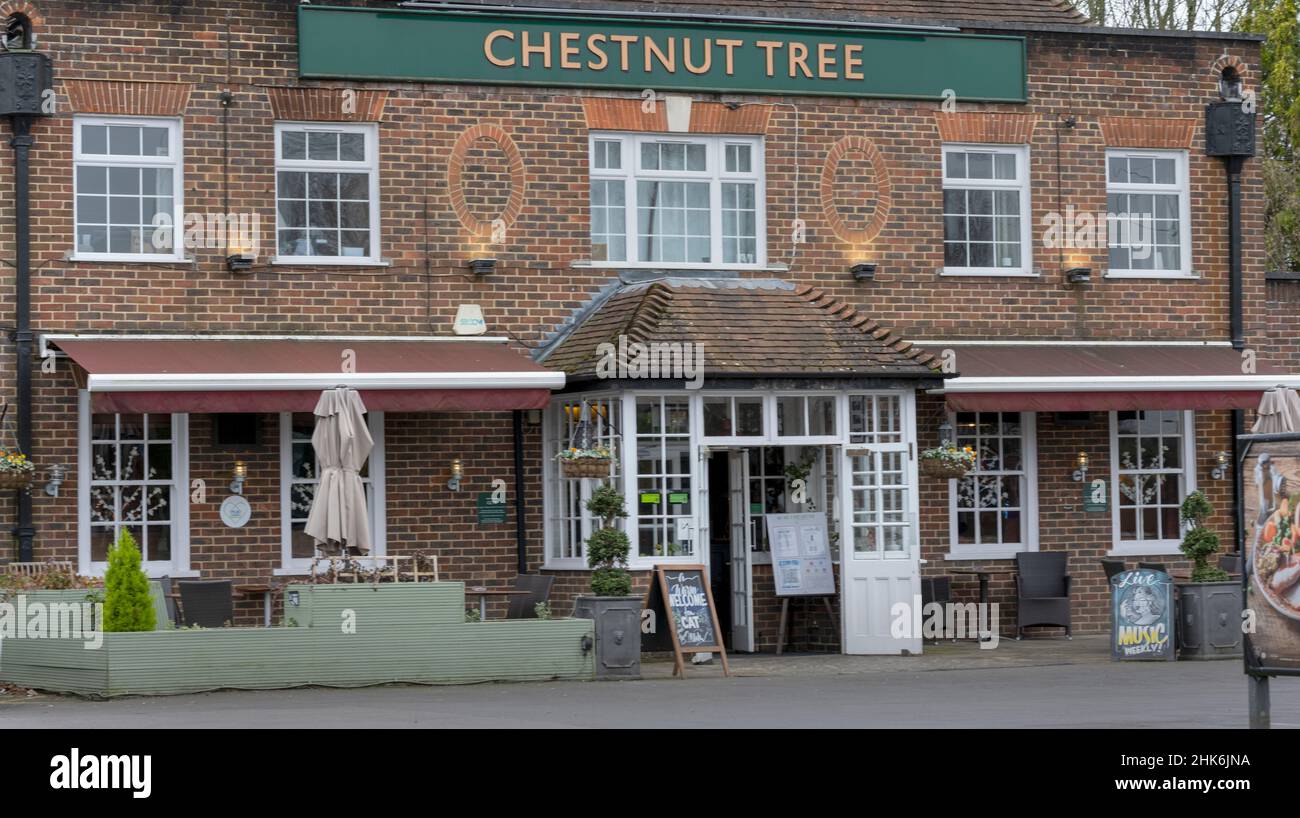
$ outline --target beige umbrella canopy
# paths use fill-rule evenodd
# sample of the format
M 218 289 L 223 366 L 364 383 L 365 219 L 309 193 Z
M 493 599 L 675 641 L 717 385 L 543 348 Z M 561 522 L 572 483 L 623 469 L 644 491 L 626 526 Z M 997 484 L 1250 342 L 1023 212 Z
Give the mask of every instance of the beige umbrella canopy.
M 1266 391 L 1262 397 L 1257 413 L 1257 418 L 1250 431 L 1256 434 L 1272 434 L 1300 432 L 1300 395 L 1293 388 L 1278 386 Z
M 321 473 L 304 531 L 319 543 L 337 543 L 367 553 L 371 546 L 369 523 L 365 491 L 360 472 L 374 445 L 364 417 L 366 410 L 357 390 L 340 387 L 323 392 L 315 409 L 316 421 L 312 441 Z

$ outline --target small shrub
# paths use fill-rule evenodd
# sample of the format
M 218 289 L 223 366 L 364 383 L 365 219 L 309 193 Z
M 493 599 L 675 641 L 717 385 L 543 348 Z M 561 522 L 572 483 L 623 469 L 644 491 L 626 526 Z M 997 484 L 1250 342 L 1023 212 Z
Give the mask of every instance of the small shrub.
M 627 516 L 623 496 L 611 486 L 603 485 L 595 490 L 585 506 L 589 511 L 602 518 L 603 525 L 586 540 L 588 564 L 593 570 L 591 581 L 592 592 L 598 596 L 627 596 L 632 592 L 631 578 L 626 569 L 630 547 L 629 537 L 618 526 L 618 520 Z
M 477 623 L 481 621 L 481 616 L 479 610 L 476 608 L 466 609 L 464 620 L 467 623 Z
M 1180 546 L 1180 550 L 1193 561 L 1192 582 L 1212 582 L 1228 580 L 1229 576 L 1227 572 L 1218 567 L 1209 564 L 1209 559 L 1220 549 L 1220 539 L 1218 534 L 1204 525 L 1205 520 L 1214 513 L 1213 506 L 1201 491 L 1194 491 L 1186 497 L 1180 508 L 1180 519 L 1190 527 Z
M 151 631 L 155 629 L 156 620 L 147 577 L 141 568 L 141 554 L 133 538 L 127 529 L 123 528 L 115 544 L 108 554 L 108 566 L 105 577 L 104 631 L 109 632 L 124 632 Z
M 542 601 L 535 604 L 534 609 L 536 617 L 541 620 L 549 620 L 553 618 L 552 610 L 549 602 L 545 601 Z

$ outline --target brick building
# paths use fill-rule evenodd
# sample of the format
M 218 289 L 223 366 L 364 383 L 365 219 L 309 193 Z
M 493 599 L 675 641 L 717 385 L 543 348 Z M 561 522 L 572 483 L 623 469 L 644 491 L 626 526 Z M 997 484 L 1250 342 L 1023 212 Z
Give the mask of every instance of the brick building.
M 1233 538 L 1232 423 L 1289 369 L 1285 343 L 1272 340 L 1261 239 L 1262 188 L 1256 163 L 1243 166 L 1241 338 L 1234 338 L 1225 163 L 1205 154 L 1204 112 L 1225 79 L 1257 80 L 1259 37 L 1097 29 L 1065 2 L 659 2 L 537 0 L 547 7 L 375 2 L 345 8 L 237 0 L 222 4 L 3 0 L 0 11 L 53 62 L 52 106 L 31 124 L 32 446 L 41 474 L 28 500 L 8 498 L 16 558 L 74 560 L 83 573 L 102 572 L 105 548 L 121 525 L 139 534 L 152 573 L 246 580 L 304 574 L 314 549 L 301 530 L 315 475 L 310 413 L 320 389 L 344 383 L 363 390 L 377 447 L 366 474 L 376 554 L 436 553 L 445 578 L 500 585 L 520 570 L 555 574 L 554 609 L 564 614 L 589 580 L 581 544 L 593 525 L 580 504 L 599 481 L 564 477 L 554 460 L 579 422 L 617 453 L 610 480 L 625 490 L 638 588 L 654 563 L 707 563 L 734 650 L 773 648 L 778 613 L 766 516 L 806 511 L 826 518 L 847 639 L 818 606 L 796 607 L 795 644 L 864 653 L 919 647 L 887 636 L 889 601 L 912 597 L 920 575 L 952 575 L 956 599 L 975 599 L 974 565 L 1011 569 L 1020 550 L 1068 553 L 1075 630 L 1101 631 L 1108 621 L 1102 557 L 1179 564 L 1177 505 L 1195 487 L 1208 493 L 1225 541 Z M 601 343 L 701 349 L 700 380 L 601 369 Z M 918 473 L 918 453 L 944 436 L 981 452 L 975 475 L 947 481 Z M 237 461 L 252 518 L 236 528 L 221 519 Z M 2 154 L 0 205 L 7 226 L 16 220 L 14 155 Z M 479 516 L 480 496 L 507 487 L 506 522 Z M 991 592 L 1013 622 L 1012 576 L 999 574 Z M 806 472 L 806 496 L 796 496 L 788 468 Z M 2 358 L 7 385 L 18 368 L 12 344 Z M 454 334 L 474 321 L 480 309 L 487 335 Z M 15 258 L 15 231 L 5 230 L 0 253 Z M 250 599 L 238 611 L 251 623 L 260 603 Z M 55 465 L 68 477 L 44 491 Z

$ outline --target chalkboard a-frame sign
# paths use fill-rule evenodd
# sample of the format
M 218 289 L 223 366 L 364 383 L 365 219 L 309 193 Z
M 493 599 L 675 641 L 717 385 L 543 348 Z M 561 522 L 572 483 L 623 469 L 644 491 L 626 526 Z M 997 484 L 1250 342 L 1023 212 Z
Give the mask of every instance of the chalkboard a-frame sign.
M 657 565 L 647 595 L 644 608 L 652 612 L 657 628 L 664 628 L 670 634 L 674 656 L 674 676 L 684 677 L 685 667 L 684 654 L 719 652 L 725 676 L 731 675 L 716 612 L 704 565 Z

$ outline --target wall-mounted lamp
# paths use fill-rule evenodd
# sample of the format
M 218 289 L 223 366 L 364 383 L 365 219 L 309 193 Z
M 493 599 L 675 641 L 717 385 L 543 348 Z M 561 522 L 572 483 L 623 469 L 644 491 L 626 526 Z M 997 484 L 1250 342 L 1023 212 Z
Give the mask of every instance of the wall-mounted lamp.
M 249 271 L 252 267 L 255 259 L 252 255 L 245 253 L 233 253 L 227 256 L 226 261 L 228 270 L 233 273 L 243 273 Z
M 850 269 L 854 279 L 858 281 L 869 281 L 874 279 L 878 264 L 874 263 L 861 262 L 853 265 Z
M 1087 267 L 1075 267 L 1067 270 L 1065 274 L 1067 282 L 1071 284 L 1076 284 L 1089 283 L 1091 276 L 1091 270 Z
M 946 418 L 938 425 L 938 434 L 940 445 L 947 444 L 953 440 L 953 428 L 950 422 Z
M 1218 451 L 1216 458 L 1216 465 L 1211 471 L 1211 478 L 1217 480 L 1221 480 L 1226 477 L 1228 466 L 1230 462 L 1230 454 L 1226 451 Z
M 539 426 L 542 422 L 542 411 L 539 409 L 530 409 L 525 411 L 525 419 L 528 425 L 533 426 Z
M 476 276 L 488 275 L 495 272 L 497 260 L 491 257 L 480 257 L 471 259 L 468 266 L 472 274 Z
M 48 480 L 44 488 L 46 494 L 52 497 L 58 497 L 59 493 L 59 488 L 63 481 L 65 471 L 62 465 L 51 465 L 48 476 Z
M 461 484 L 463 476 L 463 469 L 461 461 L 458 457 L 452 460 L 450 472 L 451 476 L 447 484 L 448 489 L 452 491 L 459 491 L 461 488 Z
M 245 463 L 241 460 L 235 462 L 233 473 L 233 478 L 228 488 L 232 494 L 242 494 L 242 490 L 247 476 L 247 468 Z
M 1240 75 L 1233 66 L 1227 66 L 1222 70 L 1218 85 L 1220 97 L 1224 100 L 1233 102 L 1242 101 L 1244 96 L 1244 83 Z
M 1072 474 L 1072 479 L 1077 482 L 1082 482 L 1086 480 L 1088 468 L 1088 456 L 1086 452 L 1080 450 L 1076 460 L 1077 468 Z

